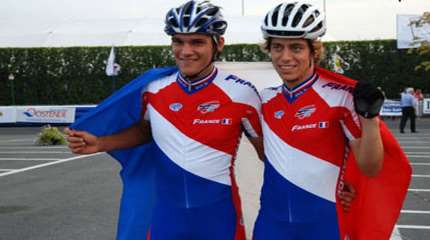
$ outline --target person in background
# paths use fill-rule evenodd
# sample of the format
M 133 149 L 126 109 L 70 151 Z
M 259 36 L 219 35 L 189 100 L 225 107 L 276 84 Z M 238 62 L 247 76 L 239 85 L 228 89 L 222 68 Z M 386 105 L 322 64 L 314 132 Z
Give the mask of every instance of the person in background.
M 404 133 L 404 129 L 409 118 L 410 121 L 410 129 L 412 133 L 416 133 L 416 116 L 417 106 L 418 102 L 414 95 L 414 89 L 410 87 L 409 87 L 405 89 L 405 91 L 401 93 L 401 99 L 400 103 L 402 111 L 402 114 L 400 122 L 400 133 Z
M 417 88 L 414 93 L 414 96 L 417 100 L 417 116 L 420 117 L 422 116 L 423 112 L 422 113 L 423 109 L 423 104 L 424 96 L 421 89 Z

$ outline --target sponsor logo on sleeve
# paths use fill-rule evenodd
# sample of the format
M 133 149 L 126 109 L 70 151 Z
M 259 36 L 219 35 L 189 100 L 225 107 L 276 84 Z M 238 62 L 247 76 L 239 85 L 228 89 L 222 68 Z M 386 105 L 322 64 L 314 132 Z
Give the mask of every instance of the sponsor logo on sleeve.
M 328 88 L 332 90 L 338 90 L 345 91 L 351 93 L 353 92 L 353 87 L 351 86 L 346 85 L 333 82 L 330 82 L 323 85 L 322 88 Z
M 259 96 L 258 90 L 256 88 L 251 82 L 241 79 L 238 77 L 234 75 L 230 75 L 225 78 L 226 81 L 232 81 L 239 84 L 250 87 L 255 93 Z
M 286 113 L 282 110 L 278 110 L 280 111 L 276 111 L 274 114 L 274 117 L 277 119 L 282 119 L 282 118 L 285 114 Z
M 183 106 L 181 103 L 173 103 L 169 105 L 169 109 L 172 111 L 177 112 L 181 110 Z

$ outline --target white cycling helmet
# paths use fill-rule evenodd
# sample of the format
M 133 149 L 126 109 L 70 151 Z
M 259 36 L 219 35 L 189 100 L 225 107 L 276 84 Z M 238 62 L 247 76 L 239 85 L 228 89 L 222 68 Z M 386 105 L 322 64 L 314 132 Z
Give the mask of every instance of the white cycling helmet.
M 224 34 L 227 27 L 227 23 L 224 18 L 219 7 L 212 4 L 208 1 L 197 1 L 191 0 L 177 8 L 173 8 L 167 13 L 165 21 L 165 32 L 169 35 L 173 35 L 179 33 L 201 33 L 216 36 L 220 36 Z
M 291 1 L 280 4 L 267 13 L 262 24 L 261 28 L 264 38 L 266 39 L 270 37 L 285 38 L 302 38 L 314 40 L 324 35 L 326 31 L 326 26 L 324 14 L 315 7 L 310 4 L 296 1 Z

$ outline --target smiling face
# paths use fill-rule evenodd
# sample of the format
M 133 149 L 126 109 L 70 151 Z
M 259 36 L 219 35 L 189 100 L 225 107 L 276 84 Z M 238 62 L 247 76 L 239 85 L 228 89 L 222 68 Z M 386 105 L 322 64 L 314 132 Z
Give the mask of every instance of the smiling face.
M 313 74 L 314 70 L 314 60 L 312 51 L 306 39 L 297 39 L 275 38 L 271 39 L 269 48 L 273 66 L 286 85 L 290 88 L 294 87 L 303 82 Z
M 189 80 L 197 79 L 210 73 L 212 69 L 212 58 L 216 51 L 221 51 L 224 45 L 224 39 L 222 38 L 219 39 L 218 45 L 215 44 L 211 36 L 203 34 L 175 34 L 172 38 L 172 44 L 171 42 L 172 49 L 175 59 L 177 65 L 182 74 L 190 78 Z

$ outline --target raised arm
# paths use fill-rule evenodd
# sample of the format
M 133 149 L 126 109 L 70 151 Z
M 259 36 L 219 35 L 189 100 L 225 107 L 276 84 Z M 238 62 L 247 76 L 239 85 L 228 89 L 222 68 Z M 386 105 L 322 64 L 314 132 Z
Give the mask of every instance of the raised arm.
M 362 135 L 360 139 L 354 140 L 349 143 L 351 147 L 358 165 L 363 174 L 370 176 L 376 176 L 382 167 L 383 163 L 383 147 L 382 140 L 380 135 L 379 120 L 378 118 L 367 119 L 360 116 L 362 131 Z
M 359 167 L 363 174 L 370 176 L 376 176 L 381 169 L 383 164 L 383 146 L 380 132 L 378 115 L 383 103 L 384 99 L 383 93 L 369 83 L 358 82 L 354 90 L 354 104 L 355 110 L 359 115 L 362 133 L 361 138 L 350 142 L 350 144 Z

